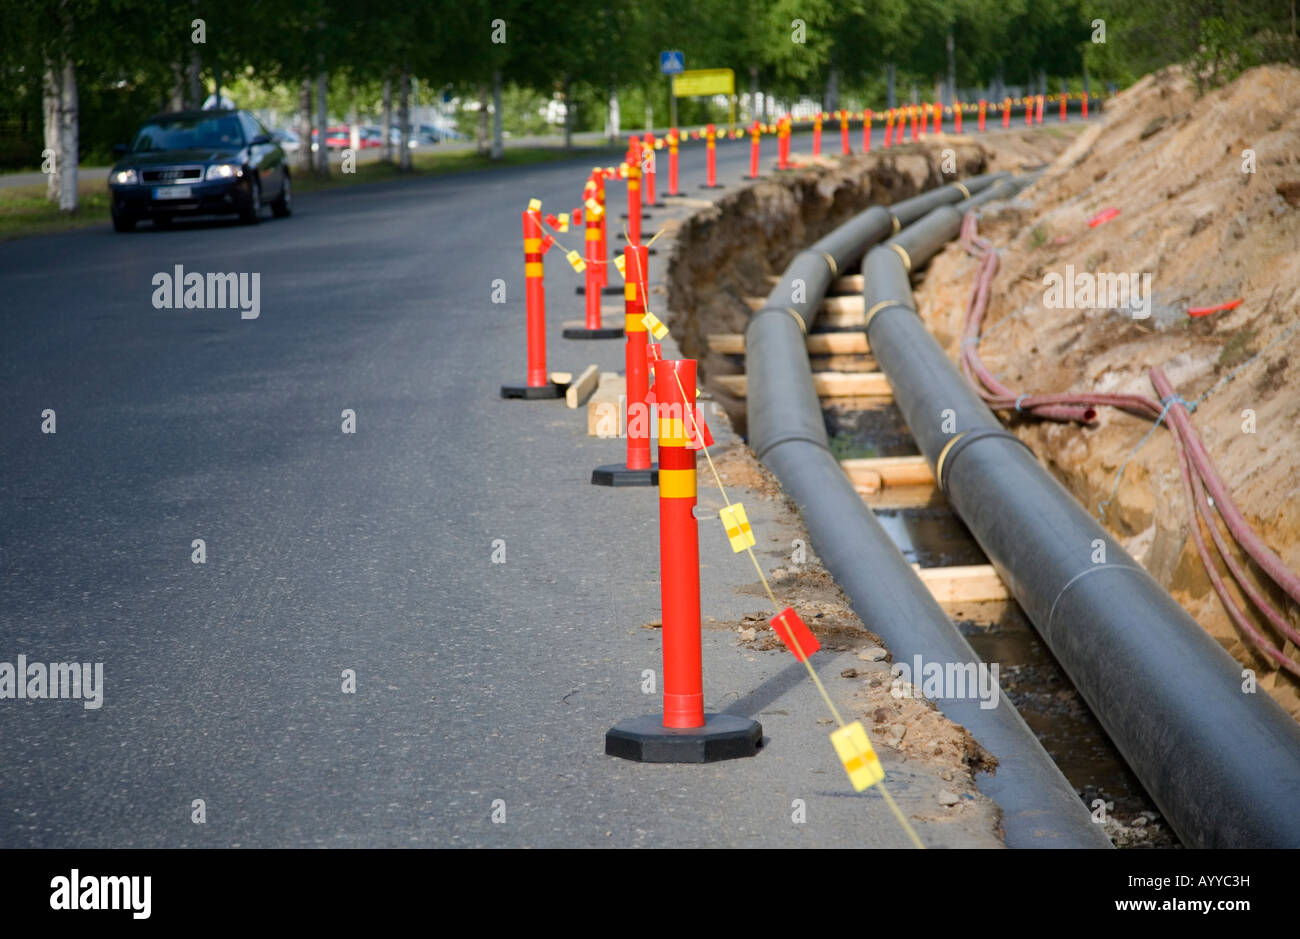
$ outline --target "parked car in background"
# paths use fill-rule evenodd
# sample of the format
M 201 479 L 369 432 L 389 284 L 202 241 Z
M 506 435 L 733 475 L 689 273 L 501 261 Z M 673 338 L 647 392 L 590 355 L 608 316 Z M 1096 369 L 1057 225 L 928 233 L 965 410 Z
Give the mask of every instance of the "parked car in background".
M 269 203 L 276 217 L 286 217 L 293 211 L 290 169 L 283 149 L 266 128 L 245 110 L 215 110 L 161 113 L 147 119 L 130 144 L 113 148 L 119 159 L 110 172 L 108 181 L 114 229 L 120 232 L 132 231 L 139 220 L 151 219 L 157 227 L 167 227 L 176 216 L 237 214 L 247 223 L 257 223 L 265 203 Z
M 295 132 L 287 128 L 282 128 L 273 131 L 273 136 L 285 152 L 290 154 L 298 152 L 302 146 L 301 140 Z

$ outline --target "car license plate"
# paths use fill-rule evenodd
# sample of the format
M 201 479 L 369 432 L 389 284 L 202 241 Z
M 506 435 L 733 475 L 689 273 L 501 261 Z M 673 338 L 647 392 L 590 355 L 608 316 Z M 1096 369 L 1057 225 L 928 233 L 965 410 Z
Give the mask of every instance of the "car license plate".
M 192 197 L 192 190 L 190 186 L 164 186 L 154 188 L 154 198 L 158 200 L 173 199 L 188 199 Z

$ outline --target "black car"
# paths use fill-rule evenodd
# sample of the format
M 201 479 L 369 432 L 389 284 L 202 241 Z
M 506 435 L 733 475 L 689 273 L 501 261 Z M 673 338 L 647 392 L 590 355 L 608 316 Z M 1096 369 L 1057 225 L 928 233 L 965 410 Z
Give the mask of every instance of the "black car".
M 236 214 L 247 223 L 257 223 L 264 204 L 269 204 L 276 217 L 287 217 L 292 211 L 290 171 L 285 154 L 270 131 L 248 112 L 240 110 L 208 110 L 165 113 L 150 118 L 136 135 L 130 147 L 120 146 L 114 149 L 120 158 L 109 174 L 114 229 L 120 232 L 131 231 L 139 220 L 150 219 L 158 226 L 166 227 L 177 215 L 211 215 Z

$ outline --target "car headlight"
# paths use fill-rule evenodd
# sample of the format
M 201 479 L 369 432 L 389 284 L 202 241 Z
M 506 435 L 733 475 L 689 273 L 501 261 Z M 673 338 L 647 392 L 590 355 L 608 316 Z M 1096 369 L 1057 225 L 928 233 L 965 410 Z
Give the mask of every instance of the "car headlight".
M 139 183 L 139 176 L 136 168 L 130 168 L 113 171 L 110 175 L 110 184 L 119 185 L 135 185 Z
M 242 175 L 242 167 L 237 164 L 215 164 L 208 167 L 204 178 L 209 181 L 214 180 L 220 180 L 236 178 Z

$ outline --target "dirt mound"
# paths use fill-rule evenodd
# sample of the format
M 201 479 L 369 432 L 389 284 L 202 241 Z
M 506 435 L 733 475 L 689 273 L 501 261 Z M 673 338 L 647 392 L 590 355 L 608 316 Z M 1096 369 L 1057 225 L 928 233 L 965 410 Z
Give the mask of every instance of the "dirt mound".
M 1149 76 L 1110 102 L 1105 120 L 1086 129 L 1012 207 L 985 215 L 980 228 L 1003 251 L 980 351 L 992 371 L 1017 391 L 1095 390 L 1156 396 L 1146 370 L 1159 364 L 1189 402 L 1210 391 L 1191 418 L 1245 516 L 1292 570 L 1300 569 L 1300 485 L 1293 467 L 1300 452 L 1300 327 L 1296 329 L 1300 279 L 1300 70 L 1279 66 L 1254 69 L 1224 88 L 1198 99 L 1191 81 L 1176 67 Z M 1068 487 L 1231 654 L 1263 677 L 1261 683 L 1294 715 L 1300 715 L 1298 686 L 1256 654 L 1230 622 L 1196 554 L 1172 439 L 1161 429 L 1134 453 L 1151 424 L 1106 408 L 1093 428 L 1023 421 L 1015 429 Z M 922 316 L 953 358 L 975 266 L 955 245 L 934 260 L 917 297 Z M 1149 316 L 1122 303 L 1048 308 L 1047 274 L 1070 278 L 1079 274 L 1151 274 Z M 1189 318 L 1187 308 L 1210 307 L 1240 298 L 1237 308 Z M 1093 228 L 1088 222 L 1112 207 L 1119 214 Z M 1265 585 L 1265 592 L 1280 606 L 1281 595 Z

